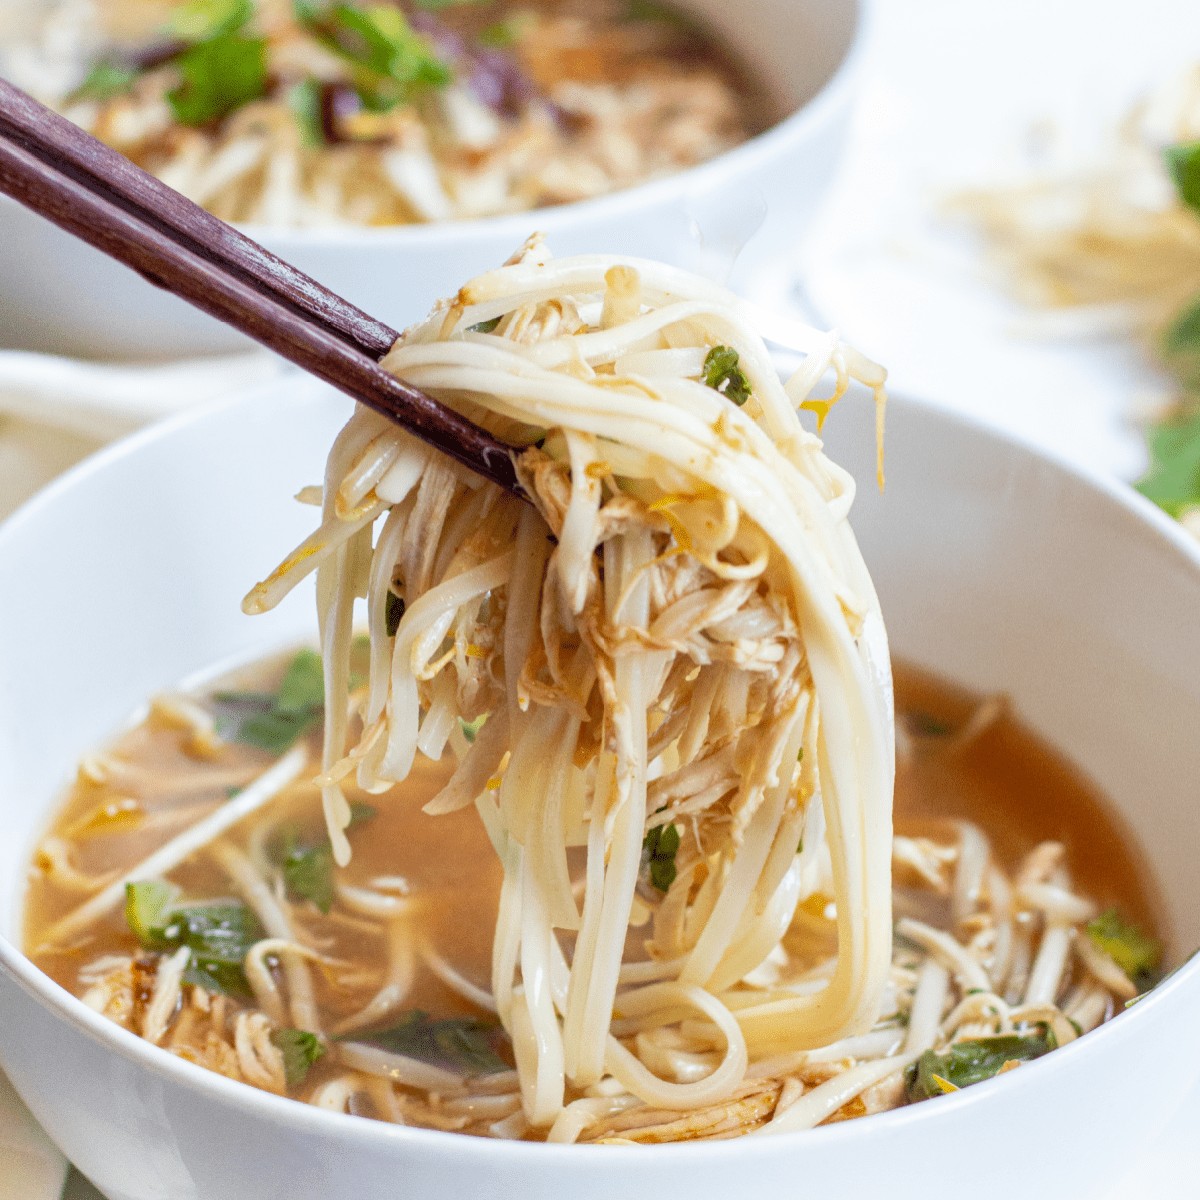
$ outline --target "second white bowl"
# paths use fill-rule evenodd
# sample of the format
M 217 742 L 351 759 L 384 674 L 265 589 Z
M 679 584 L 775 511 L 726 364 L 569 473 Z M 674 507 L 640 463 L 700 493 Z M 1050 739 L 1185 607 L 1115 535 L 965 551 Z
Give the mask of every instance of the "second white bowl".
M 842 145 L 858 73 L 866 0 L 744 0 L 735 7 L 718 0 L 679 0 L 679 6 L 697 14 L 758 74 L 787 116 L 769 130 L 708 163 L 607 197 L 504 217 L 390 228 L 288 230 L 276 227 L 246 228 L 263 245 L 372 315 L 401 329 L 426 315 L 428 296 L 452 295 L 464 281 L 501 263 L 534 231 L 547 232 L 556 255 L 599 252 L 652 257 L 723 277 L 732 268 L 732 283 L 741 290 L 770 288 L 772 279 L 789 271 L 799 238 L 828 187 Z M 15 203 L 0 195 L 0 345 L 84 357 L 159 359 L 245 349 L 240 335 L 169 295 Z

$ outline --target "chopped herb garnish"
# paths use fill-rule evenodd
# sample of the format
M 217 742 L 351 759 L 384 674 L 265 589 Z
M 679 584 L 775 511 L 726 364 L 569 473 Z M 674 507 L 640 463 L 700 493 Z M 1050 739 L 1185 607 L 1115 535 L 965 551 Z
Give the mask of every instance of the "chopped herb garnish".
M 292 660 L 281 683 L 276 703 L 280 709 L 295 712 L 305 712 L 322 707 L 324 702 L 324 676 L 321 656 L 316 651 L 305 649 L 298 652 Z
M 281 754 L 317 725 L 322 716 L 324 687 L 321 657 L 314 651 L 306 649 L 297 653 L 290 663 L 277 693 L 237 692 L 219 692 L 214 697 L 219 709 L 218 728 L 222 736 L 257 747 L 277 755 Z
M 167 915 L 174 907 L 180 893 L 175 885 L 158 880 L 129 883 L 126 887 L 125 917 L 128 927 L 144 947 L 152 948 L 159 929 L 167 923 Z
M 110 62 L 100 62 L 93 66 L 88 75 L 69 97 L 69 101 L 104 101 L 129 91 L 141 73 L 136 67 L 126 66 Z
M 480 31 L 477 38 L 480 45 L 490 49 L 509 49 L 519 40 L 520 28 L 518 22 L 512 18 L 498 21 Z M 492 332 L 490 330 L 481 330 L 481 332 Z
M 327 1050 L 318 1035 L 302 1029 L 285 1028 L 272 1031 L 269 1039 L 282 1052 L 287 1088 L 294 1090 L 303 1084 L 310 1070 Z
M 205 41 L 239 30 L 251 20 L 254 14 L 254 0 L 191 0 L 173 11 L 168 31 L 176 37 L 191 42 Z
M 687 14 L 656 0 L 628 0 L 626 11 L 627 20 L 663 22 L 687 29 L 692 29 L 694 20 Z
M 1163 984 L 1194 959 L 1200 952 L 1196 950 L 1175 967 L 1154 981 L 1151 985 L 1134 997 L 1125 1002 L 1124 1007 L 1129 1008 L 1145 998 L 1150 992 Z
M 386 111 L 410 100 L 420 88 L 446 85 L 454 78 L 449 65 L 440 59 L 429 41 L 413 29 L 400 9 L 391 5 L 358 6 L 345 3 L 323 4 L 308 0 L 293 0 L 297 18 L 323 46 L 347 61 L 355 68 L 355 88 L 365 107 L 374 111 Z
M 472 1075 L 488 1075 L 508 1070 L 509 1066 L 497 1052 L 497 1046 L 504 1035 L 499 1025 L 472 1018 L 435 1020 L 422 1010 L 411 1010 L 396 1027 L 363 1036 L 362 1041 L 390 1052 Z
M 904 714 L 904 721 L 910 732 L 919 737 L 944 737 L 950 735 L 953 731 L 952 727 L 944 721 L 920 710 L 913 710 Z
M 709 351 L 704 362 L 704 381 L 707 386 L 717 391 L 739 406 L 744 405 L 752 393 L 745 375 L 739 365 L 740 357 L 737 351 L 727 346 L 716 346 Z
M 1134 983 L 1143 988 L 1151 983 L 1162 959 L 1162 947 L 1158 941 L 1122 918 L 1115 908 L 1110 908 L 1088 924 L 1086 931 L 1093 945 L 1109 956 Z
M 206 902 L 178 905 L 178 888 L 161 881 L 145 881 L 126 885 L 126 921 L 144 949 L 166 953 L 187 946 L 192 952 L 191 962 L 184 976 L 186 982 L 239 998 L 252 995 L 243 968 L 244 959 L 251 946 L 265 935 L 254 913 L 246 905 L 235 902 Z
M 1165 364 L 1187 389 L 1194 391 L 1200 390 L 1200 301 L 1194 301 L 1178 314 L 1163 335 L 1161 350 Z
M 1141 493 L 1172 516 L 1178 517 L 1186 507 L 1200 502 L 1200 409 L 1188 414 L 1169 419 L 1151 427 L 1148 432 L 1148 446 L 1150 454 L 1150 468 L 1136 486 Z
M 467 328 L 469 332 L 489 334 L 495 331 L 504 317 L 498 316 L 489 320 L 480 322 Z
M 403 599 L 390 589 L 387 595 L 385 614 L 385 629 L 388 637 L 395 637 L 405 612 L 405 603 Z
M 349 830 L 373 820 L 378 814 L 378 809 L 373 805 L 363 802 L 355 801 L 350 804 L 351 817 L 346 830 Z
M 287 96 L 288 104 L 294 116 L 301 135 L 302 144 L 309 147 L 319 147 L 326 143 L 325 129 L 322 114 L 322 85 L 318 80 L 308 79 L 293 85 L 289 90 Z
M 243 36 L 237 33 L 226 33 L 189 47 L 175 61 L 181 77 L 180 85 L 167 93 L 167 99 L 178 122 L 189 126 L 201 126 L 217 121 L 267 93 L 268 85 L 266 42 L 263 38 Z
M 1165 162 L 1176 187 L 1179 197 L 1184 204 L 1200 213 L 1200 140 L 1169 147 L 1164 151 Z
M 661 892 L 666 893 L 675 879 L 677 874 L 675 859 L 681 840 L 678 827 L 674 823 L 651 828 L 644 837 L 643 854 L 649 870 L 650 880 L 654 887 Z
M 309 900 L 323 913 L 327 914 L 331 909 L 334 898 L 334 862 L 331 849 L 327 844 L 309 845 L 302 843 L 297 835 L 293 834 L 284 845 L 280 860 L 280 864 L 286 889 L 290 898 L 298 901 Z
M 1027 1062 L 1042 1056 L 1055 1048 L 1056 1044 L 1048 1029 L 1038 1033 L 963 1040 L 952 1044 L 943 1054 L 928 1050 L 906 1072 L 907 1095 L 910 1101 L 926 1100 L 992 1078 L 1010 1063 L 1017 1064 Z

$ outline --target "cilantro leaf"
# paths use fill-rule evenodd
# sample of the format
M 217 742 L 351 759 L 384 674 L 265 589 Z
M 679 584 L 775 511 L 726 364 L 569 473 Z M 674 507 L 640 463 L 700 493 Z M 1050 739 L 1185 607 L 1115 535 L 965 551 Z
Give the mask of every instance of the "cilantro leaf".
M 1143 988 L 1150 983 L 1162 960 L 1162 947 L 1158 941 L 1122 918 L 1116 908 L 1110 908 L 1087 925 L 1086 932 L 1093 945 L 1111 958 L 1132 981 Z
M 704 361 L 704 381 L 707 386 L 719 392 L 740 407 L 749 399 L 752 393 L 745 375 L 739 365 L 740 357 L 737 351 L 727 346 L 716 346 L 709 351 Z
M 626 11 L 626 19 L 633 21 L 648 21 L 665 23 L 691 30 L 695 22 L 689 15 L 656 0 L 628 0 Z
M 520 35 L 520 28 L 517 20 L 510 18 L 498 21 L 482 29 L 477 36 L 477 40 L 480 45 L 490 49 L 507 49 L 516 44 Z M 491 332 L 491 328 L 478 331 Z M 500 323 L 498 317 L 494 324 Z
M 277 705 L 280 710 L 303 713 L 324 707 L 324 679 L 321 655 L 312 649 L 302 649 L 292 659 L 281 683 L 277 698 Z
M 204 41 L 239 30 L 251 20 L 254 14 L 254 0 L 190 0 L 174 11 L 170 21 L 169 30 L 175 37 L 192 42 Z
M 178 123 L 190 126 L 201 126 L 220 120 L 244 105 L 264 96 L 268 91 L 267 49 L 265 39 L 226 33 L 189 47 L 175 61 L 181 77 L 181 84 L 167 93 L 167 99 Z
M 392 5 L 374 5 L 363 7 L 347 3 L 322 4 L 313 0 L 293 0 L 296 17 L 320 43 L 356 68 L 355 86 L 364 105 L 373 111 L 386 111 L 410 100 L 421 87 L 445 86 L 454 78 L 450 66 L 439 57 L 429 40 L 413 29 L 400 9 Z
M 906 1072 L 906 1086 L 909 1100 L 914 1102 L 935 1097 L 994 1077 L 1009 1063 L 1024 1063 L 1042 1056 L 1055 1048 L 1055 1042 L 1048 1030 L 1028 1035 L 1008 1035 L 959 1041 L 951 1045 L 941 1054 L 931 1050 L 925 1052 Z
M 378 809 L 374 806 L 364 802 L 356 801 L 350 803 L 351 817 L 347 831 L 374 819 L 378 814 Z
M 1200 301 L 1195 301 L 1179 313 L 1165 332 L 1162 339 L 1161 352 L 1166 366 L 1182 381 L 1186 388 L 1200 391 Z
M 310 1070 L 326 1052 L 326 1048 L 318 1035 L 305 1030 L 290 1028 L 273 1030 L 269 1039 L 282 1053 L 287 1086 L 291 1091 L 299 1088 L 304 1082 Z
M 327 141 L 322 113 L 323 103 L 322 94 L 323 86 L 317 79 L 307 79 L 293 85 L 287 92 L 287 102 L 300 131 L 302 144 L 308 147 L 316 147 L 324 145 Z
M 141 73 L 138 68 L 107 61 L 102 61 L 95 64 L 81 83 L 69 96 L 69 102 L 89 100 L 94 101 L 104 101 L 129 91 Z
M 390 1052 L 472 1075 L 486 1075 L 508 1070 L 509 1066 L 496 1051 L 496 1045 L 504 1033 L 499 1025 L 474 1018 L 459 1018 L 435 1020 L 422 1010 L 412 1010 L 404 1015 L 400 1023 L 392 1028 L 365 1036 L 360 1040 Z
M 157 879 L 126 884 L 125 916 L 128 927 L 142 945 L 148 948 L 155 948 L 153 944 L 158 929 L 166 923 L 168 913 L 173 909 L 181 893 L 175 885 Z
M 238 902 L 206 902 L 184 905 L 177 904 L 179 890 L 169 883 L 152 880 L 128 884 L 126 888 L 126 922 L 142 946 L 154 952 L 169 952 L 186 945 L 193 953 L 184 977 L 186 982 L 239 998 L 249 998 L 252 994 L 242 965 L 251 946 L 265 935 L 252 909 Z
M 645 836 L 643 844 L 643 855 L 649 870 L 651 883 L 658 890 L 666 894 L 676 877 L 677 873 L 675 858 L 681 839 L 677 826 L 672 823 L 664 826 L 657 826 L 649 830 Z
M 1164 152 L 1164 158 L 1180 199 L 1184 204 L 1195 211 L 1200 212 L 1200 140 L 1168 147 Z
M 334 861 L 329 845 L 305 846 L 293 839 L 284 851 L 281 865 L 285 886 L 290 897 L 295 900 L 310 900 L 323 914 L 329 914 L 334 898 Z
M 321 658 L 315 651 L 304 649 L 293 656 L 277 693 L 245 692 L 217 692 L 213 698 L 218 707 L 218 728 L 222 736 L 280 755 L 319 723 L 323 710 L 324 685 Z
M 1141 493 L 1172 516 L 1178 516 L 1186 506 L 1200 502 L 1200 409 L 1185 415 L 1173 417 L 1151 427 L 1147 434 L 1151 463 L 1147 473 L 1136 485 Z

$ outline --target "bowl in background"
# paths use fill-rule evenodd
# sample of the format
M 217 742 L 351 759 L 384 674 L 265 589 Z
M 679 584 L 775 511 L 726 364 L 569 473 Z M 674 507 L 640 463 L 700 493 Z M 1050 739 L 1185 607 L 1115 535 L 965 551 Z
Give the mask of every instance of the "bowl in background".
M 400 329 L 426 316 L 426 297 L 453 295 L 463 281 L 502 263 L 534 230 L 546 232 L 556 255 L 599 252 L 648 256 L 724 277 L 739 257 L 731 282 L 743 292 L 783 272 L 833 175 L 851 109 L 863 43 L 866 0 L 744 0 L 735 7 L 717 0 L 678 0 L 678 7 L 698 15 L 759 76 L 786 116 L 774 126 L 726 154 L 680 173 L 596 199 L 518 214 L 467 221 L 380 228 L 292 229 L 248 225 L 245 231 L 275 253 L 376 317 Z M 0 345 L 83 357 L 157 359 L 245 349 L 245 339 L 5 197 L 0 198 Z
M 952 1096 L 799 1134 L 658 1147 L 571 1147 L 499 1142 L 381 1124 L 319 1110 L 257 1091 L 177 1059 L 109 1023 L 40 974 L 19 952 L 21 897 L 32 849 L 78 759 L 118 729 L 154 692 L 222 662 L 247 659 L 311 636 L 316 624 L 308 585 L 265 618 L 242 617 L 240 595 L 309 530 L 313 513 L 290 500 L 299 486 L 319 479 L 326 449 L 349 406 L 313 381 L 282 380 L 248 398 L 174 420 L 109 449 L 52 486 L 0 529 L 0 969 L 0 1065 L 65 1153 L 113 1200 L 234 1200 L 271 1195 L 296 1200 L 432 1200 L 444 1197 L 605 1200 L 641 1194 L 668 1200 L 725 1200 L 748 1192 L 924 1200 L 940 1180 L 967 1181 L 974 1200 L 1097 1196 L 1194 1090 L 1200 1077 L 1200 959 L 1185 967 L 1127 1013 L 1052 1055 Z M 1200 548 L 1130 489 L 1086 476 L 993 432 L 913 402 L 896 402 L 889 425 L 887 494 L 874 490 L 873 415 L 867 402 L 846 401 L 830 420 L 830 452 L 863 480 L 853 516 L 899 656 L 977 689 L 1008 691 L 1022 717 L 1101 785 L 1142 841 L 1164 900 L 1169 959 L 1178 963 L 1200 942 L 1200 894 L 1194 885 L 1200 814 L 1194 795 L 1200 760 Z

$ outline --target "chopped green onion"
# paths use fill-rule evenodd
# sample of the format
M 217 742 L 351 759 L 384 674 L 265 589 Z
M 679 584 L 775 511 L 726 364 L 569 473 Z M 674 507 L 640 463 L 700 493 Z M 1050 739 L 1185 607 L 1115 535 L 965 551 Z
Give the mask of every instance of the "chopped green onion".
M 1162 960 L 1162 947 L 1158 941 L 1122 918 L 1116 908 L 1110 908 L 1087 924 L 1086 932 L 1093 945 L 1111 958 L 1132 981 L 1143 987 L 1151 981 Z
M 318 1035 L 302 1029 L 285 1028 L 273 1031 L 269 1039 L 282 1052 L 286 1081 L 289 1089 L 295 1090 L 303 1084 L 313 1066 L 326 1053 L 326 1048 Z
M 704 364 L 704 381 L 707 386 L 714 389 L 740 407 L 749 399 L 752 393 L 745 375 L 740 366 L 740 357 L 737 351 L 729 346 L 714 346 L 707 354 Z

